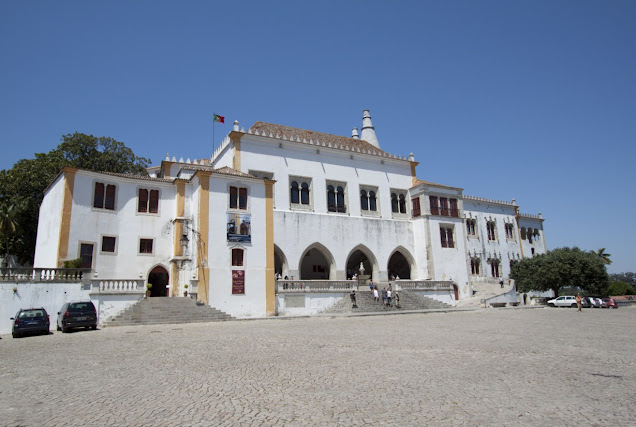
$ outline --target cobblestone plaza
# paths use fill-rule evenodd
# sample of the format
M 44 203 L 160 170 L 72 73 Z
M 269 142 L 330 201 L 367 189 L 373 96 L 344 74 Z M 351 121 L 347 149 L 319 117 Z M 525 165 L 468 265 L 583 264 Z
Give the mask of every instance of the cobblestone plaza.
M 356 317 L 324 317 L 243 321 L 202 324 L 125 327 L 14 339 L 5 335 L 0 342 L 0 425 L 68 425 L 550 425 L 636 425 L 636 349 L 634 329 L 636 310 L 628 307 L 617 310 L 589 309 L 580 314 L 573 309 L 492 309 L 460 312 Z

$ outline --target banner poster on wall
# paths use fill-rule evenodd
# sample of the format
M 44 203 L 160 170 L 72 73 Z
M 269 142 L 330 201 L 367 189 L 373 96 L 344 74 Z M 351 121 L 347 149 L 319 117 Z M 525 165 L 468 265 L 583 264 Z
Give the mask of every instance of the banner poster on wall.
M 251 242 L 251 214 L 233 213 L 227 213 L 227 241 L 234 242 Z
M 232 270 L 232 294 L 245 294 L 245 270 Z

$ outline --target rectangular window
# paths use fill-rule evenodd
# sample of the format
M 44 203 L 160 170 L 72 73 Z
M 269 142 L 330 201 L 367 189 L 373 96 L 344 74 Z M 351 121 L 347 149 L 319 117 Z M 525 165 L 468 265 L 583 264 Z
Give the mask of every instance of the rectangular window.
M 138 196 L 138 212 L 140 213 L 144 213 L 148 211 L 148 190 L 146 189 L 139 189 Z
M 115 251 L 116 237 L 110 236 L 103 236 L 102 239 L 102 246 L 101 251 L 103 252 L 107 252 L 114 253 Z
M 159 191 L 140 188 L 138 191 L 138 213 L 158 213 Z
M 449 216 L 448 203 L 448 199 L 446 198 L 440 198 L 439 201 L 440 201 L 441 215 L 444 216 Z
M 459 217 L 459 213 L 457 199 L 455 199 L 451 198 L 450 200 L 449 198 L 450 208 L 450 216 L 453 217 Z
M 80 257 L 82 261 L 81 267 L 84 268 L 88 268 L 88 269 L 92 268 L 93 252 L 93 244 L 82 243 L 80 246 Z
M 243 253 L 244 253 L 243 249 L 232 249 L 232 266 L 243 266 Z
M 104 206 L 104 185 L 103 183 L 99 183 L 95 182 L 94 200 L 93 207 L 98 208 L 103 208 Z
M 113 185 L 107 185 L 106 188 L 105 198 L 104 205 L 104 209 L 113 210 L 114 210 L 115 206 L 115 198 L 116 190 L 115 192 L 116 187 Z
M 421 215 L 420 208 L 420 201 L 419 197 L 416 197 L 412 199 L 412 213 L 413 217 L 417 217 Z
M 429 200 L 430 204 L 431 215 L 439 215 L 438 198 L 435 196 L 429 196 Z
M 153 239 L 147 239 L 141 238 L 139 242 L 139 253 L 144 254 L 152 254 L 153 252 Z
M 158 213 L 159 194 L 159 190 L 150 190 L 149 207 L 149 212 L 152 213 Z
M 453 232 L 453 228 L 451 227 L 447 227 L 441 226 L 440 228 L 441 246 L 444 248 L 454 248 Z
M 466 220 L 467 233 L 468 235 L 472 235 L 474 236 L 476 234 L 475 229 L 475 220 L 471 219 L 467 219 L 469 220 Z
M 232 209 L 236 209 L 247 210 L 247 188 L 241 188 L 230 186 L 230 200 L 229 207 Z
M 95 208 L 114 210 L 115 206 L 116 186 L 114 185 L 106 185 L 103 183 L 96 182 L 95 184 L 93 206 Z

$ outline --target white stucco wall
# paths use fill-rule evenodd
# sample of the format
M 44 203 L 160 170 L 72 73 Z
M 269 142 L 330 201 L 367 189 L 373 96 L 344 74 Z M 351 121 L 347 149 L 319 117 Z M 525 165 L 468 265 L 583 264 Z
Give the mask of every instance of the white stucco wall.
M 170 272 L 170 259 L 173 255 L 173 220 L 176 210 L 176 189 L 173 183 L 124 178 L 82 171 L 76 173 L 72 212 L 71 227 L 69 237 L 68 259 L 72 259 L 80 257 L 80 243 L 90 243 L 94 244 L 93 267 L 95 275 L 101 279 L 132 279 L 145 278 L 153 267 L 160 265 Z M 93 208 L 93 194 L 95 182 L 116 185 L 116 201 L 114 210 Z M 159 191 L 159 208 L 157 214 L 137 213 L 138 191 L 141 187 Z M 116 248 L 114 253 L 102 252 L 101 247 L 102 236 L 116 236 Z M 139 254 L 139 238 L 154 239 L 152 254 Z
M 262 317 L 266 315 L 265 283 L 266 263 L 265 186 L 263 180 L 254 180 L 218 174 L 213 174 L 210 179 L 209 220 L 209 263 L 210 267 L 209 304 L 236 317 Z M 227 242 L 227 217 L 228 213 L 251 214 L 251 242 Z M 248 210 L 229 209 L 229 189 L 230 185 L 248 189 Z M 233 269 L 245 271 L 245 295 L 232 295 L 232 273 Z M 240 248 L 244 250 L 244 267 L 232 267 L 231 248 Z
M 51 330 L 55 330 L 56 326 L 57 313 L 65 302 L 77 300 L 86 300 L 90 299 L 89 290 L 90 285 L 85 285 L 78 283 L 18 283 L 20 284 L 2 282 L 0 285 L 0 300 L 3 302 L 0 305 L 0 334 L 6 334 L 11 333 L 12 325 L 10 318 L 14 316 L 20 308 L 38 308 L 42 307 L 46 310 L 50 317 Z M 17 293 L 12 292 L 15 286 L 17 289 Z
M 49 187 L 45 193 L 42 203 L 39 210 L 38 224 L 38 228 L 36 240 L 36 248 L 34 258 L 34 266 L 45 268 L 56 268 L 59 242 L 65 180 L 64 174 L 62 172 Z

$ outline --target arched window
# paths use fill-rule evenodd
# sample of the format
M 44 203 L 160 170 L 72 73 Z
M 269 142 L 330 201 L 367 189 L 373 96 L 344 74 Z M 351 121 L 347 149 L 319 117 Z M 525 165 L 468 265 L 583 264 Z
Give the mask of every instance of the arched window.
M 305 182 L 304 181 L 301 185 L 301 204 L 303 204 L 307 205 L 310 203 L 309 200 L 309 185 Z
M 328 211 L 333 212 L 337 211 L 336 210 L 336 201 L 335 190 L 333 186 L 330 184 L 327 188 L 328 207 Z
M 520 230 L 521 235 L 521 239 L 524 240 L 525 240 L 527 236 L 526 229 L 527 228 L 523 227 Z
M 294 181 L 291 184 L 291 195 L 290 193 L 291 203 L 299 204 L 299 187 L 298 182 Z
M 405 212 L 406 214 L 406 205 L 405 198 L 404 194 L 400 194 L 399 197 L 399 212 L 404 214 Z
M 398 202 L 398 198 L 396 194 L 392 192 L 391 197 L 391 202 L 392 212 L 394 213 L 398 213 L 399 211 Z
M 477 258 L 471 258 L 471 274 L 475 275 L 479 275 L 480 263 L 479 259 Z
M 367 193 L 366 190 L 361 190 L 360 196 L 361 208 L 363 210 L 368 210 L 369 208 L 369 201 L 367 197 Z
M 337 189 L 336 199 L 337 211 L 340 212 L 346 212 L 346 210 L 344 198 L 345 194 L 344 189 L 342 186 L 338 186 Z
M 369 210 L 372 211 L 377 211 L 376 196 L 374 191 L 370 191 L 369 194 Z

